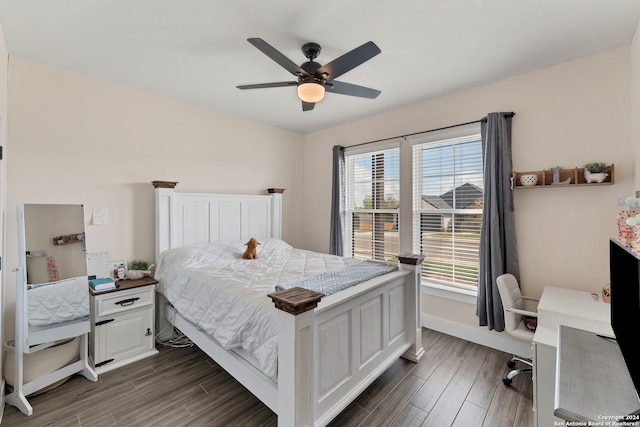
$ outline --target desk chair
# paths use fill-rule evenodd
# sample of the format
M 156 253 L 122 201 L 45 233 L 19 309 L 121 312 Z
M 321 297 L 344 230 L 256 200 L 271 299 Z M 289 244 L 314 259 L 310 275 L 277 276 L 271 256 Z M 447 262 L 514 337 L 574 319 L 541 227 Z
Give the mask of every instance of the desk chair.
M 511 274 L 507 273 L 499 276 L 496 280 L 503 306 L 505 322 L 505 331 L 510 335 L 517 339 L 527 341 L 532 343 L 534 335 L 534 330 L 529 329 L 525 324 L 525 316 L 537 319 L 537 312 L 525 310 L 524 301 L 529 300 L 539 302 L 538 298 L 527 297 L 522 295 L 517 279 Z M 514 355 L 507 362 L 507 366 L 513 370 L 506 375 L 503 379 L 503 383 L 508 386 L 512 384 L 512 380 L 517 374 L 532 372 L 533 363 L 531 357 L 526 357 Z M 517 362 L 521 362 L 525 364 L 526 368 L 514 369 Z

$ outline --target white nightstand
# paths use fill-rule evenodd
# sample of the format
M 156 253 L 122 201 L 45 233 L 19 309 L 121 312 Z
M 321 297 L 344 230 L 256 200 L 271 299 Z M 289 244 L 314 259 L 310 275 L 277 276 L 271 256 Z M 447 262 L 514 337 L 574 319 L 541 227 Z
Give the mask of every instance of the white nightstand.
M 95 371 L 100 374 L 153 355 L 158 353 L 155 347 L 155 288 L 156 280 L 149 277 L 137 280 L 122 280 L 117 282 L 118 288 L 114 290 L 100 293 L 93 293 L 90 289 L 91 299 L 91 327 L 90 354 L 94 363 Z

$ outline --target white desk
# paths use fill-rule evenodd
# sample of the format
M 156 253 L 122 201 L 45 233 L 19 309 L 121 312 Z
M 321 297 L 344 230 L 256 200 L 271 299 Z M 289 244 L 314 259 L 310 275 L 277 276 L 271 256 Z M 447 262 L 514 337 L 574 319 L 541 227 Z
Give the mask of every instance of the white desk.
M 608 420 L 622 421 L 611 425 L 640 425 L 640 416 L 634 414 L 640 409 L 640 405 L 634 385 L 617 343 L 591 332 L 560 325 L 559 332 L 555 398 L 555 414 L 565 420 L 584 425 L 607 425 L 602 422 Z
M 603 302 L 600 296 L 596 301 L 590 292 L 547 286 L 544 290 L 538 305 L 538 326 L 533 340 L 534 356 L 533 381 L 534 389 L 534 418 L 536 427 L 546 427 L 558 425 L 553 422 L 563 423 L 563 420 L 554 416 L 555 395 L 556 364 L 558 340 L 558 325 L 564 325 L 608 336 L 614 335 L 610 325 L 610 305 Z

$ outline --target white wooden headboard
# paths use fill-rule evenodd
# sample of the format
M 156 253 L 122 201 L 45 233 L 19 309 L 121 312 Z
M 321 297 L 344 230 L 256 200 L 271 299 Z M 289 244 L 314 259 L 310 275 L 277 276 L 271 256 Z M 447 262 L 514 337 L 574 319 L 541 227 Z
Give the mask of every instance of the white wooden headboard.
M 282 238 L 282 197 L 283 189 L 268 189 L 269 195 L 248 195 L 193 193 L 181 193 L 173 191 L 178 182 L 162 181 L 152 181 L 155 188 L 155 235 L 156 245 L 155 259 L 157 263 L 161 253 L 168 249 L 201 243 L 230 240 L 247 240 L 252 236 L 259 240 L 271 237 Z

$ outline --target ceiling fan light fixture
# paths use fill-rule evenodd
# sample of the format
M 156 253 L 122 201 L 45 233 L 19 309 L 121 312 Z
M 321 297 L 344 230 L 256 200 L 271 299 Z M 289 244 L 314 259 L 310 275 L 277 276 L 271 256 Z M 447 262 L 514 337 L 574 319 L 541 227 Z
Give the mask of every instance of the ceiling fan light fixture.
M 305 102 L 312 103 L 320 102 L 323 98 L 325 93 L 325 89 L 323 85 L 319 83 L 315 82 L 306 82 L 298 85 L 298 95 L 301 100 Z

